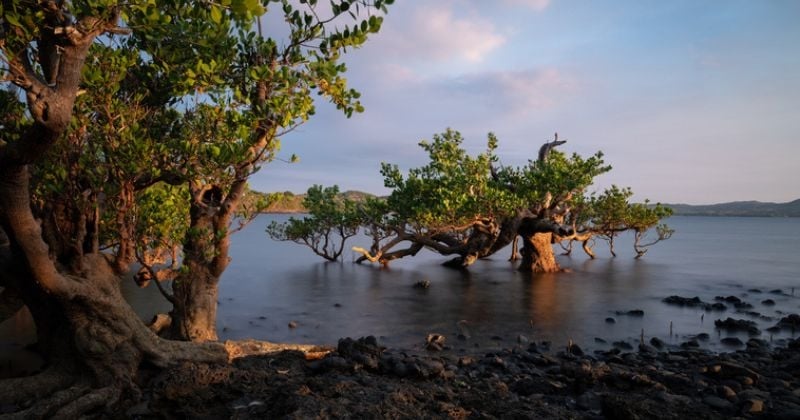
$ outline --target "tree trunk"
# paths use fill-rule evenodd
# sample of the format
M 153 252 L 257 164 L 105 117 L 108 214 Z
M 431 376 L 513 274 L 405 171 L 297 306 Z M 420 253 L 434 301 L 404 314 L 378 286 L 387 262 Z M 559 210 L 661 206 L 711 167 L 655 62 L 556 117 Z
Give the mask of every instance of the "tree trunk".
M 80 265 L 84 274 L 62 275 L 57 269 L 41 236 L 41 230 L 32 213 L 29 200 L 27 167 L 4 168 L 0 180 L 0 220 L 9 240 L 9 246 L 0 247 L 0 283 L 15 290 L 29 308 L 36 324 L 39 349 L 48 364 L 48 370 L 37 377 L 0 381 L 0 404 L 13 404 L 20 408 L 19 416 L 26 418 L 59 417 L 76 417 L 88 410 L 119 404 L 125 405 L 124 399 L 135 401 L 138 397 L 136 378 L 143 361 L 162 367 L 189 360 L 194 361 L 223 362 L 227 360 L 227 351 L 219 344 L 195 344 L 163 341 L 148 330 L 118 291 L 118 281 L 107 258 L 98 254 L 87 254 Z
M 523 246 L 521 250 L 522 257 L 519 269 L 521 271 L 539 273 L 559 272 L 561 269 L 555 258 L 555 254 L 552 247 L 552 233 L 535 233 L 531 235 L 523 235 Z
M 557 272 L 561 269 L 555 258 L 555 254 L 552 247 L 554 234 L 561 235 L 565 235 L 565 229 L 560 225 L 548 219 L 543 219 L 535 217 L 526 217 L 520 222 L 518 232 L 523 240 L 523 245 L 521 251 L 522 257 L 520 265 L 518 269 L 521 271 L 527 271 L 540 273 Z
M 169 336 L 174 339 L 190 341 L 216 341 L 218 338 L 216 330 L 216 318 L 218 299 L 218 286 L 219 278 L 213 275 L 204 265 L 190 261 L 184 263 L 188 269 L 188 273 L 180 275 L 176 278 L 173 284 L 173 294 L 174 298 L 173 309 L 170 315 L 172 319 L 171 327 Z

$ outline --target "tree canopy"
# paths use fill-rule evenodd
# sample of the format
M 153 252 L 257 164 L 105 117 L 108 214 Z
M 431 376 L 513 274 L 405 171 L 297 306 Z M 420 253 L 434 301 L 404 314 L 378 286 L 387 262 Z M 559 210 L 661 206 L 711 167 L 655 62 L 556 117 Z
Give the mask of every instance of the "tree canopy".
M 47 374 L 61 378 L 70 372 L 88 372 L 72 390 L 66 408 L 59 398 L 43 402 L 36 410 L 56 416 L 75 417 L 86 410 L 118 401 L 124 390 L 135 391 L 138 366 L 145 361 L 161 367 L 185 360 L 227 361 L 226 350 L 218 344 L 186 345 L 162 339 L 146 328 L 118 293 L 115 273 L 127 271 L 135 260 L 143 266 L 140 278 L 174 279 L 171 290 L 161 290 L 173 304 L 171 328 L 163 333 L 169 337 L 196 341 L 215 340 L 217 282 L 229 261 L 229 236 L 265 204 L 264 200 L 242 204 L 249 177 L 276 157 L 282 137 L 314 116 L 317 97 L 327 100 L 346 116 L 363 111 L 359 93 L 346 83 L 343 55 L 379 30 L 391 0 L 278 1 L 226 0 L 216 3 L 188 1 L 47 1 L 15 0 L 0 3 L 0 226 L 4 240 L 0 247 L 0 287 L 17 292 L 35 317 L 40 348 L 52 367 Z M 0 383 L 2 403 L 37 400 L 31 395 L 45 395 L 62 381 L 30 381 L 25 387 L 32 392 L 5 392 L 17 383 Z M 276 14 L 279 24 L 264 26 L 266 17 Z
M 463 147 L 463 138 L 459 132 L 449 129 L 418 145 L 427 153 L 429 162 L 404 174 L 396 165 L 383 163 L 381 170 L 385 186 L 392 191 L 385 199 L 361 204 L 358 216 L 367 236 L 373 238 L 370 248 L 353 247 L 361 256 L 358 260 L 387 264 L 394 259 L 415 255 L 424 248 L 455 257 L 447 263 L 457 267 L 467 267 L 478 259 L 490 256 L 522 236 L 524 244 L 522 270 L 553 271 L 559 269 L 550 249 L 550 242 L 583 241 L 588 253 L 594 256 L 587 244 L 592 237 L 606 238 L 613 247 L 613 237 L 624 231 L 634 231 L 637 257 L 641 257 L 649 246 L 670 236 L 672 230 L 658 223 L 672 212 L 659 204 L 652 207 L 646 203 L 630 203 L 631 189 L 613 186 L 598 195 L 588 191 L 595 178 L 611 169 L 600 151 L 587 158 L 576 154 L 568 155 L 553 148 L 567 142 L 556 138 L 543 145 L 537 158 L 520 167 L 498 167 L 499 161 L 495 153 L 499 142 L 494 134 L 488 133 L 485 151 L 472 157 Z M 332 207 L 325 212 L 309 211 L 309 217 L 291 220 L 285 225 L 272 224 L 271 231 L 273 237 L 292 234 L 295 241 L 304 242 L 323 233 L 330 235 L 331 221 L 346 217 L 343 210 Z M 655 226 L 658 234 L 653 241 L 643 242 L 645 235 Z

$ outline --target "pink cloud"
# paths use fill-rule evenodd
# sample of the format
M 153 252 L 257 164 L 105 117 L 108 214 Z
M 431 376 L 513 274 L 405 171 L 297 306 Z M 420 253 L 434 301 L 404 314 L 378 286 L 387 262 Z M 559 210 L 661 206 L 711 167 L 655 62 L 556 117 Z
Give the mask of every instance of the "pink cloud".
M 454 4 L 426 4 L 415 8 L 409 22 L 401 27 L 386 27 L 385 39 L 389 40 L 391 50 L 408 58 L 425 60 L 444 61 L 458 58 L 473 63 L 481 62 L 488 55 L 506 42 L 505 37 L 499 33 L 491 22 L 478 16 L 460 17 L 453 13 Z
M 506 3 L 513 5 L 523 6 L 532 9 L 536 11 L 542 11 L 550 5 L 551 1 L 549 0 L 505 0 L 505 4 Z

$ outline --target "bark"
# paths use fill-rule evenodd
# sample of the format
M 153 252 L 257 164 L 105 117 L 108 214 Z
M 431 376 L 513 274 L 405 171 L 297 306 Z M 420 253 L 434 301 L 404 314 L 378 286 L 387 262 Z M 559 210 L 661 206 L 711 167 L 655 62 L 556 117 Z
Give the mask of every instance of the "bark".
M 556 260 L 552 245 L 554 238 L 554 234 L 565 234 L 564 228 L 548 219 L 544 219 L 529 217 L 520 222 L 519 233 L 522 238 L 521 261 L 518 270 L 539 273 L 557 272 L 562 270 Z
M 218 339 L 216 329 L 216 320 L 219 278 L 211 274 L 203 264 L 187 262 L 188 275 L 179 275 L 173 283 L 173 308 L 170 314 L 172 320 L 169 337 L 175 339 L 201 342 L 206 341 L 214 341 Z
M 48 370 L 35 377 L 0 381 L 0 405 L 13 405 L 20 410 L 15 415 L 22 418 L 79 417 L 87 411 L 135 400 L 138 396 L 137 375 L 142 364 L 164 367 L 187 361 L 226 362 L 228 357 L 225 348 L 217 343 L 200 344 L 164 341 L 148 330 L 120 294 L 116 277 L 107 258 L 98 254 L 86 254 L 81 259 L 81 272 L 62 272 L 50 255 L 50 249 L 43 238 L 41 226 L 34 216 L 30 200 L 29 165 L 39 160 L 64 133 L 71 117 L 73 104 L 80 84 L 81 72 L 90 44 L 97 35 L 112 28 L 116 18 L 112 12 L 107 23 L 89 16 L 76 25 L 59 10 L 55 2 L 47 2 L 44 12 L 51 22 L 43 28 L 38 47 L 44 80 L 37 74 L 27 54 L 20 54 L 7 63 L 8 79 L 26 91 L 29 113 L 34 121 L 21 140 L 0 148 L 0 225 L 8 238 L 8 245 L 0 247 L 1 282 L 19 294 L 33 316 L 39 341 L 37 346 L 47 362 Z M 107 417 L 118 416 L 119 412 L 108 411 Z
M 523 240 L 523 246 L 521 250 L 521 262 L 519 268 L 520 271 L 528 271 L 536 273 L 547 273 L 560 271 L 561 269 L 555 258 L 555 255 L 552 248 L 552 233 L 534 233 L 536 234 L 522 236 Z

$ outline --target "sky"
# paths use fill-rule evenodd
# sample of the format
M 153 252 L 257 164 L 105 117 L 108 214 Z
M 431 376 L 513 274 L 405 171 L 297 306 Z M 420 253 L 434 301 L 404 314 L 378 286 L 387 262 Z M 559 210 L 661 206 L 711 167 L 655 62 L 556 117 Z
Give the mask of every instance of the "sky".
M 428 163 L 418 142 L 453 127 L 465 136 L 464 147 L 473 154 L 484 150 L 488 131 L 499 136 L 498 156 L 504 166 L 524 165 L 555 132 L 568 141 L 560 150 L 587 156 L 601 149 L 613 171 L 598 178 L 589 191 L 599 191 L 613 184 L 633 187 L 635 200 L 697 204 L 747 200 L 786 202 L 800 197 L 800 2 L 792 0 L 661 1 L 475 0 L 398 0 L 390 8 L 380 32 L 359 49 L 346 53 L 348 84 L 361 92 L 365 112 L 348 119 L 324 100 L 317 105 L 317 114 L 306 124 L 282 138 L 281 158 L 298 155 L 299 163 L 271 162 L 250 179 L 254 190 L 303 192 L 313 183 L 386 195 L 379 171 L 381 162 L 397 163 L 402 170 Z

